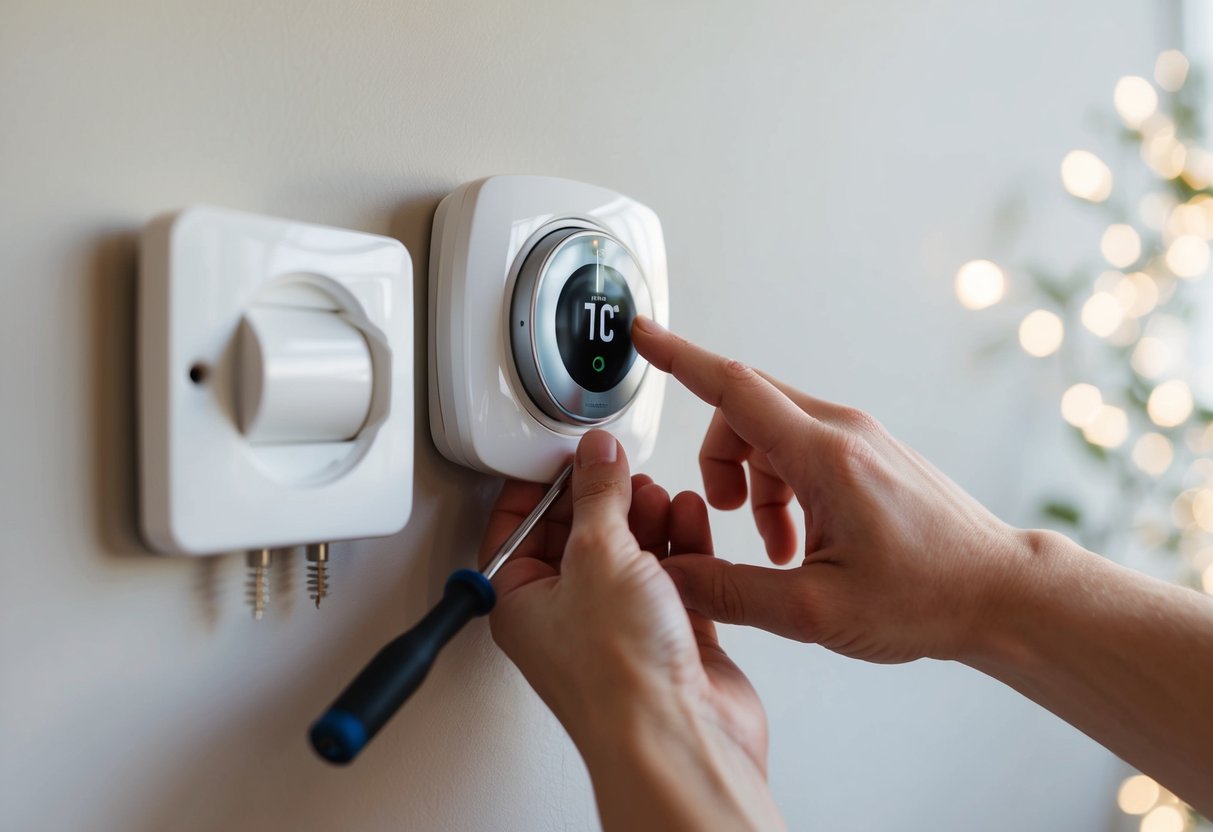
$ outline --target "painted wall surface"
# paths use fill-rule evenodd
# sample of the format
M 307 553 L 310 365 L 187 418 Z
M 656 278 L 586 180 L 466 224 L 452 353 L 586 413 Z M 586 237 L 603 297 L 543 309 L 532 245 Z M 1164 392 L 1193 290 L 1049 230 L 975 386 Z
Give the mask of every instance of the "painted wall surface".
M 1067 264 L 1097 254 L 1095 226 L 1058 194 L 1057 163 L 1072 146 L 1112 147 L 1091 119 L 1121 74 L 1148 72 L 1164 40 L 1163 9 L 1148 0 L 713 3 L 411 2 L 7 3 L 0 5 L 0 425 L 0 526 L 4 532 L 0 645 L 0 827 L 18 830 L 312 829 L 509 830 L 592 829 L 597 822 L 584 767 L 561 730 L 477 622 L 448 650 L 425 688 L 351 770 L 321 766 L 306 749 L 303 728 L 368 655 L 434 601 L 447 571 L 469 563 L 497 483 L 446 463 L 430 445 L 419 398 L 415 508 L 408 528 L 394 538 L 335 546 L 331 598 L 316 612 L 305 597 L 301 556 L 278 572 L 269 618 L 254 624 L 244 605 L 242 560 L 156 559 L 134 536 L 133 311 L 135 233 L 157 211 L 202 202 L 397 236 L 412 249 L 418 275 L 426 274 L 431 211 L 455 184 L 497 172 L 545 173 L 605 184 L 652 205 L 666 224 L 675 328 L 822 395 L 865 407 L 1006 518 L 1031 523 L 1032 487 L 1064 472 L 1039 466 L 1055 442 L 1056 379 L 1025 359 L 979 360 L 975 348 L 1014 319 L 1012 312 L 963 313 L 952 299 L 951 274 L 964 259 L 989 255 Z M 724 640 L 759 687 L 772 721 L 771 783 L 795 830 L 1110 829 L 1119 763 L 1084 737 L 1006 689 L 957 665 L 867 666 L 763 634 L 729 629 Z M 660 449 L 646 469 L 673 490 L 698 486 L 695 452 L 710 413 L 682 390 L 672 389 Z M 744 514 L 716 517 L 719 551 L 755 563 L 761 552 Z M 1010 205 L 1023 224 L 1014 244 L 993 230 Z

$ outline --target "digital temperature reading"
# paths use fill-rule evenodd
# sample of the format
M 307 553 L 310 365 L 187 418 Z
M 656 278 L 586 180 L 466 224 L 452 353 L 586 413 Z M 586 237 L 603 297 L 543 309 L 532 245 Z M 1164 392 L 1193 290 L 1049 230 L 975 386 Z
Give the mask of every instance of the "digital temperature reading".
M 624 276 L 614 268 L 598 263 L 586 263 L 573 273 L 563 287 L 556 307 L 556 340 L 563 364 L 576 383 L 591 392 L 604 392 L 617 386 L 631 368 L 636 357 L 629 334 L 635 314 L 633 299 Z

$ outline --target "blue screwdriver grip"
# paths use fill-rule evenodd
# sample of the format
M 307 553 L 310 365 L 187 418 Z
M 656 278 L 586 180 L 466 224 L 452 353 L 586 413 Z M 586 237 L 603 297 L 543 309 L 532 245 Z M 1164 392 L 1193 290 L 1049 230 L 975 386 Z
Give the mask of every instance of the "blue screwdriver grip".
M 310 729 L 309 737 L 313 747 L 320 756 L 334 764 L 350 763 L 425 679 L 441 648 L 473 618 L 489 613 L 495 604 L 496 596 L 490 581 L 478 571 L 461 568 L 447 579 L 442 599 L 413 627 L 380 650 Z

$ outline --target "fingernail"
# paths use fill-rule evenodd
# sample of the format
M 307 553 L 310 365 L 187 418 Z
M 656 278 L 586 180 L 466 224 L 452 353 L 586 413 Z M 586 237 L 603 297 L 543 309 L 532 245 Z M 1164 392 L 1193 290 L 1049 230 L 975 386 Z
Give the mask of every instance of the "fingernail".
M 596 465 L 615 463 L 617 456 L 617 441 L 612 435 L 604 431 L 592 431 L 584 436 L 580 441 L 577 452 L 577 460 L 578 468 L 585 468 Z
M 634 325 L 645 333 L 652 334 L 660 334 L 666 330 L 650 318 L 643 316 L 636 316 Z

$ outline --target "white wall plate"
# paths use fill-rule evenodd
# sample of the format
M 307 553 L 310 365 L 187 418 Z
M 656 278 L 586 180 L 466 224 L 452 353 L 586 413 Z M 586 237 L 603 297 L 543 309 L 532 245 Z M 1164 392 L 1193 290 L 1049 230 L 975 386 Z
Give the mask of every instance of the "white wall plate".
M 440 451 L 454 462 L 492 474 L 535 481 L 550 481 L 590 427 L 607 429 L 621 441 L 634 467 L 648 459 L 655 445 L 666 379 L 633 354 L 625 324 L 633 314 L 647 314 L 664 325 L 668 322 L 668 282 L 664 242 L 660 222 L 652 210 L 622 195 L 594 186 L 551 177 L 496 176 L 462 185 L 441 202 L 435 216 L 431 249 L 429 295 L 430 348 L 429 361 L 431 432 Z M 565 305 L 561 288 L 572 283 L 578 267 L 592 276 L 607 268 L 621 297 L 604 287 L 603 279 Z M 591 329 L 580 328 L 575 348 L 569 345 L 583 308 Z M 627 347 L 619 356 L 603 348 L 603 341 Z M 595 372 L 612 376 L 596 390 Z M 529 321 L 534 339 L 524 339 Z
M 406 524 L 412 503 L 413 444 L 412 269 L 408 252 L 399 241 L 374 235 L 207 207 L 194 207 L 155 219 L 146 227 L 141 244 L 138 321 L 141 523 L 146 542 L 159 552 L 195 555 L 386 535 L 399 531 Z

